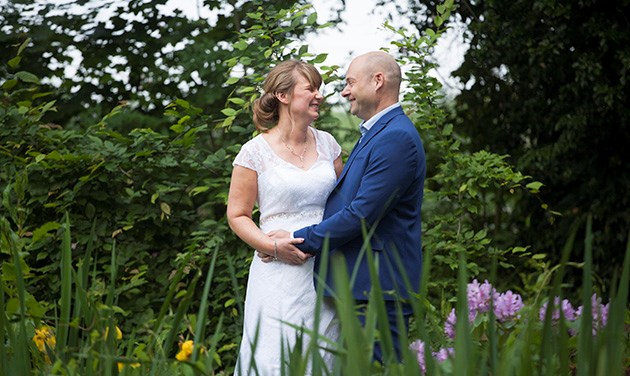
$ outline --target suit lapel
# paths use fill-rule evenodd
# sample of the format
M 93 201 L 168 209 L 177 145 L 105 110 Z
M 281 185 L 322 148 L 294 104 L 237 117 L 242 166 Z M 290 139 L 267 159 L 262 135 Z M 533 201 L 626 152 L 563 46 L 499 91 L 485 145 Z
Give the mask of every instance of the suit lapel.
M 396 107 L 381 117 L 363 137 L 361 143 L 357 143 L 353 149 L 347 161 L 337 182 L 336 186 L 338 186 L 345 176 L 356 156 L 377 134 L 381 132 L 390 121 L 392 119 L 396 116 L 402 114 L 403 112 L 401 107 Z

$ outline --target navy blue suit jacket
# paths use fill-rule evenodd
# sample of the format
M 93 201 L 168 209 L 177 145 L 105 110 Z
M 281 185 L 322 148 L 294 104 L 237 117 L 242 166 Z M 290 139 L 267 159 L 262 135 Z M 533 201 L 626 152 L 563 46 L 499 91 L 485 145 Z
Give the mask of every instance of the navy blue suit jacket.
M 409 292 L 404 282 L 403 273 L 411 283 L 413 292 L 418 292 L 422 265 L 421 222 L 421 209 L 426 168 L 425 154 L 421 140 L 413 124 L 399 106 L 384 114 L 355 147 L 348 159 L 334 189 L 328 198 L 322 222 L 294 232 L 294 237 L 306 239 L 298 247 L 303 251 L 317 255 L 321 252 L 326 238 L 329 242 L 330 262 L 335 262 L 334 253 L 341 252 L 345 257 L 348 274 L 352 275 L 355 264 L 359 263 L 357 277 L 352 288 L 354 299 L 367 300 L 371 285 L 366 255 L 358 259 L 363 243 L 362 220 L 369 230 L 374 230 L 374 236 L 370 239 L 371 247 L 379 261 L 379 280 L 384 291 L 395 290 L 399 297 L 409 297 Z M 331 268 L 329 264 L 326 285 L 333 288 Z M 396 296 L 386 295 L 385 299 L 395 299 Z

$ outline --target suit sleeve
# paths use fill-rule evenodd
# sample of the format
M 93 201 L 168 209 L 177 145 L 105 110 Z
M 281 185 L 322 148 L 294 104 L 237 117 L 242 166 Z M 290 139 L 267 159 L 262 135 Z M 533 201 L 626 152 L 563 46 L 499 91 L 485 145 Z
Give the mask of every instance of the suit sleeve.
M 368 229 L 382 219 L 400 199 L 400 195 L 405 192 L 411 183 L 420 162 L 420 156 L 410 134 L 403 132 L 388 132 L 379 136 L 378 144 L 374 145 L 369 152 L 366 168 L 362 176 L 358 191 L 349 204 L 340 211 L 318 224 L 306 227 L 294 232 L 294 236 L 306 239 L 304 243 L 297 245 L 302 251 L 317 255 L 322 251 L 324 242 L 327 237 L 330 249 L 335 249 L 354 239 L 362 236 L 362 222 L 365 222 Z

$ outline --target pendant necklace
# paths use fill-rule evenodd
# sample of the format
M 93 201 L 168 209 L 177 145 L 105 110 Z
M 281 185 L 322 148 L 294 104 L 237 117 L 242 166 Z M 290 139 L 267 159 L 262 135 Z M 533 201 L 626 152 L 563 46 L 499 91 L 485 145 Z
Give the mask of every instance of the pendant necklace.
M 304 148 L 301 154 L 297 154 L 293 148 L 289 145 L 287 143 L 283 136 L 282 141 L 285 146 L 290 152 L 293 155 L 299 158 L 301 163 L 300 168 L 304 169 L 304 157 L 307 149 L 308 143 L 308 135 L 306 135 L 304 144 Z

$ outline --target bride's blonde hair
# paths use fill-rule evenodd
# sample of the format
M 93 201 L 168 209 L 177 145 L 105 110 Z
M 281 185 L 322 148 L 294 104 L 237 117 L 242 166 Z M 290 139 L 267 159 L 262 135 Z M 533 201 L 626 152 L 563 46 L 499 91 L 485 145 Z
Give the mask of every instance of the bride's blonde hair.
M 276 95 L 279 93 L 291 94 L 296 84 L 296 73 L 300 74 L 309 81 L 312 86 L 317 89 L 320 87 L 323 81 L 321 75 L 313 65 L 299 60 L 291 59 L 282 62 L 276 65 L 268 74 L 263 83 L 263 95 L 254 101 L 252 107 L 254 124 L 259 131 L 265 132 L 277 124 L 279 120 L 279 101 Z

